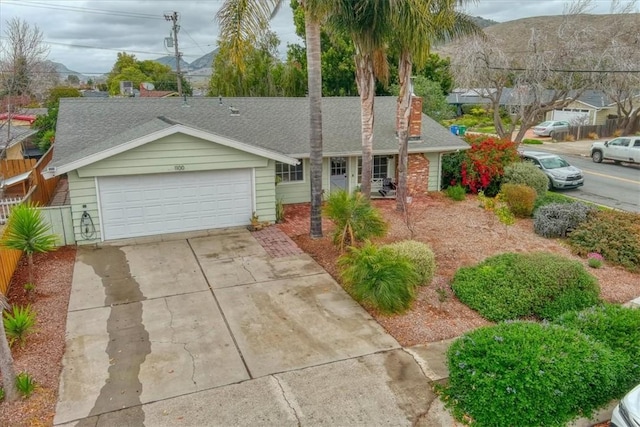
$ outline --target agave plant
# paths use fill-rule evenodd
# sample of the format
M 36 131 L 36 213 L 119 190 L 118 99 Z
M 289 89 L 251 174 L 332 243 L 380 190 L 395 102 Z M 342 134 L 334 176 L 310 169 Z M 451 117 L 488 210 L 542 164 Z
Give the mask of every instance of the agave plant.
M 57 237 L 50 233 L 50 226 L 44 222 L 39 211 L 35 205 L 29 203 L 17 205 L 11 210 L 5 234 L 0 244 L 8 248 L 22 251 L 27 255 L 28 261 L 28 271 L 29 283 L 34 283 L 33 274 L 33 254 L 51 251 L 55 249 Z
M 336 227 L 333 237 L 333 242 L 343 251 L 347 246 L 352 245 L 362 242 L 371 237 L 380 237 L 385 235 L 388 226 L 379 211 L 371 205 L 370 201 L 360 192 L 355 192 L 350 194 L 342 190 L 331 193 L 323 209 L 323 214 L 333 221 Z

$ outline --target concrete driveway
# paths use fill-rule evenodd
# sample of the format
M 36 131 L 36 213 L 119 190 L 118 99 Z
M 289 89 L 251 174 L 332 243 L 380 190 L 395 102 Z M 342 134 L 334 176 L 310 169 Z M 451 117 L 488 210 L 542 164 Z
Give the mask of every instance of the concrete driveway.
M 307 254 L 272 257 L 247 230 L 229 230 L 199 237 L 112 246 L 78 249 L 67 322 L 67 344 L 54 423 L 58 425 L 98 426 L 308 425 L 409 425 L 414 424 L 435 425 L 425 417 L 434 398 L 427 376 L 429 370 L 416 351 L 404 350 Z

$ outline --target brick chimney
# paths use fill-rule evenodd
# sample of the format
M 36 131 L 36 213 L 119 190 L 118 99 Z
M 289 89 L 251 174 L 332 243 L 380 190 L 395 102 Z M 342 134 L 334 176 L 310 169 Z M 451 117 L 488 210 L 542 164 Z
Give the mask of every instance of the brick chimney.
M 412 95 L 411 100 L 410 114 L 409 121 L 409 128 L 408 133 L 409 139 L 421 139 L 421 129 L 422 107 L 422 98 L 418 96 Z
M 422 98 L 415 95 L 411 95 L 410 106 L 409 123 L 408 132 L 408 136 L 410 140 L 414 140 L 421 139 L 421 127 L 422 105 Z M 397 110 L 396 125 L 396 134 L 400 124 L 400 116 Z

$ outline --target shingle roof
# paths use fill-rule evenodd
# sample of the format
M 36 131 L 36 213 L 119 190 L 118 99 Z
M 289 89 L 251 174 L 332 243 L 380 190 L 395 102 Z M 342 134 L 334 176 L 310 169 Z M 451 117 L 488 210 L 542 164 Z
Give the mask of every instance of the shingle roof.
M 151 99 L 145 98 L 69 98 L 60 100 L 52 166 L 60 166 L 122 144 L 155 131 L 170 127 L 172 122 L 233 140 L 297 158 L 309 157 L 309 103 L 307 98 L 223 98 L 221 104 L 219 98 L 187 98 L 186 102 L 180 98 Z M 338 155 L 356 155 L 361 152 L 360 102 L 358 97 L 323 98 L 323 152 L 325 156 Z M 374 153 L 385 154 L 397 152 L 397 139 L 395 135 L 396 97 L 376 97 L 375 104 Z M 410 142 L 410 152 L 443 152 L 468 148 L 467 144 L 435 121 L 423 114 L 422 141 Z M 230 115 L 230 107 L 238 108 L 239 115 Z
M 10 130 L 7 129 L 6 125 L 0 128 L 0 148 L 2 148 L 14 145 L 17 143 L 22 141 L 30 136 L 35 134 L 38 131 L 24 126 L 11 126 Z

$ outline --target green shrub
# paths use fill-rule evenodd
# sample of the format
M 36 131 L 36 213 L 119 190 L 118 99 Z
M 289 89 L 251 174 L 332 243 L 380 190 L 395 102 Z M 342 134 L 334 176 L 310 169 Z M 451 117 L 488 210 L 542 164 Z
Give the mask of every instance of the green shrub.
M 415 294 L 420 278 L 409 259 L 397 256 L 391 248 L 379 248 L 368 242 L 361 248 L 350 247 L 348 253 L 339 258 L 338 263 L 341 268 L 341 276 L 346 288 L 357 301 L 369 304 L 382 312 L 386 314 L 400 313 L 408 309 L 415 298 Z
M 457 152 L 449 153 L 442 155 L 442 175 L 441 182 L 442 188 L 447 188 L 451 186 L 459 185 L 462 181 L 462 177 L 461 173 L 462 169 L 462 163 L 465 159 L 465 155 L 464 151 L 459 151 Z
M 582 223 L 586 221 L 593 208 L 580 202 L 573 202 L 569 203 L 553 203 L 542 207 L 536 210 L 534 214 L 534 232 L 539 235 L 549 238 L 558 237 L 565 237 Z
M 5 393 L 3 388 L 1 386 L 0 389 L 0 401 L 2 401 L 4 399 Z
M 598 211 L 594 210 L 586 221 L 579 224 L 569 237 L 569 242 L 574 251 L 581 256 L 585 256 L 589 253 L 596 252 L 600 254 L 610 263 L 621 265 L 631 271 L 640 271 L 640 214 L 609 210 Z
M 502 177 L 506 166 L 518 160 L 518 154 L 516 144 L 508 140 L 504 140 L 484 135 L 468 135 L 464 138 L 470 145 L 470 149 L 464 151 L 465 157 L 461 166 L 462 185 L 466 186 L 472 193 L 476 193 L 482 190 L 488 196 L 492 197 L 498 194 Z
M 345 191 L 342 190 L 331 193 L 323 208 L 323 214 L 333 221 L 336 226 L 333 237 L 333 242 L 343 251 L 347 245 L 354 245 L 371 237 L 380 237 L 385 235 L 388 226 L 379 211 L 371 205 L 370 200 L 365 197 L 359 192 L 355 192 L 350 194 Z
M 11 312 L 5 310 L 3 322 L 8 342 L 12 346 L 15 342 L 19 342 L 21 346 L 25 344 L 28 335 L 35 331 L 36 313 L 32 310 L 30 305 L 26 306 L 13 306 Z
M 435 256 L 429 245 L 425 243 L 411 240 L 407 240 L 383 246 L 392 251 L 397 258 L 407 258 L 413 265 L 420 278 L 420 284 L 427 285 L 432 282 L 436 270 Z
M 539 194 L 534 207 L 534 213 L 538 208 L 554 203 L 571 203 L 575 202 L 575 199 L 564 195 L 560 193 L 547 191 L 541 196 Z
M 509 165 L 505 166 L 504 173 L 502 180 L 503 184 L 507 183 L 514 184 L 523 184 L 533 188 L 535 190 L 538 197 L 545 195 L 547 192 L 548 184 L 549 180 L 545 173 L 530 162 L 521 161 L 523 162 L 516 162 Z
M 34 391 L 36 386 L 36 382 L 31 376 L 31 375 L 26 372 L 22 372 L 17 375 L 16 380 L 16 387 L 22 396 L 25 398 L 29 397 Z
M 457 185 L 447 187 L 445 191 L 445 192 L 448 197 L 454 200 L 459 201 L 465 200 L 466 195 L 466 191 L 464 187 L 463 187 L 459 184 L 455 184 Z
M 536 252 L 524 254 L 507 253 L 488 258 L 476 266 L 460 268 L 455 274 L 452 283 L 452 289 L 461 301 L 478 312 L 487 319 L 493 321 L 534 317 L 541 319 L 552 319 L 569 310 L 578 310 L 598 303 L 599 287 L 597 279 L 588 273 L 580 262 L 572 260 L 551 253 Z
M 568 312 L 559 317 L 555 322 L 565 327 L 578 330 L 594 339 L 607 345 L 624 359 L 622 366 L 622 375 L 618 390 L 618 397 L 624 394 L 640 382 L 640 310 L 609 304 L 604 304 L 588 308 L 580 312 L 574 311 Z
M 467 334 L 454 342 L 448 350 L 449 383 L 444 392 L 444 397 L 453 408 L 454 415 L 461 420 L 469 416 L 478 426 L 564 426 L 574 418 L 591 414 L 599 407 L 609 402 L 615 394 L 616 383 L 619 378 L 619 357 L 605 345 L 595 341 L 580 332 L 555 325 L 526 322 L 512 322 L 478 329 Z
M 536 139 L 526 139 L 526 138 L 522 140 L 522 144 L 533 145 L 541 145 L 544 143 L 540 140 Z
M 527 185 L 521 184 L 512 184 L 508 183 L 501 186 L 501 198 L 507 205 L 512 213 L 517 217 L 524 218 L 529 217 L 532 215 L 537 194 L 533 188 Z

